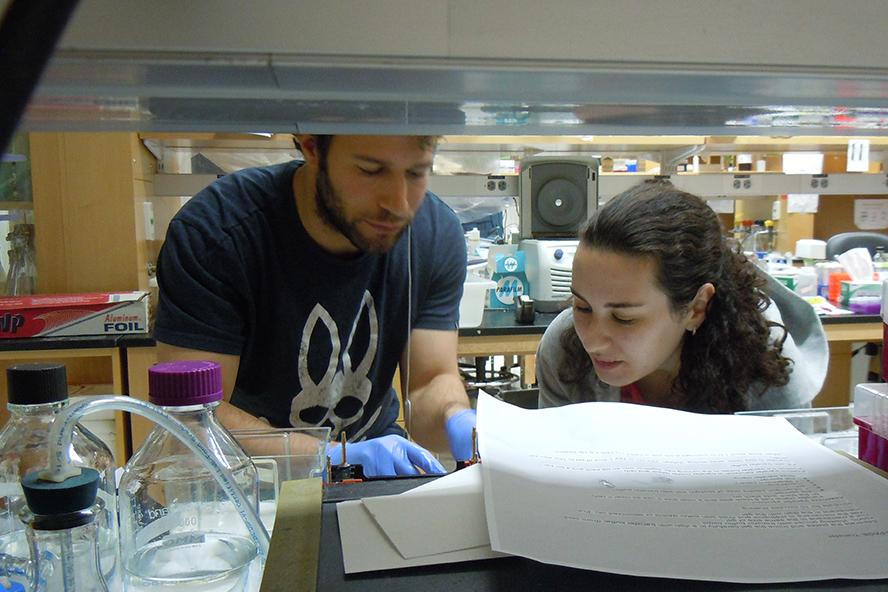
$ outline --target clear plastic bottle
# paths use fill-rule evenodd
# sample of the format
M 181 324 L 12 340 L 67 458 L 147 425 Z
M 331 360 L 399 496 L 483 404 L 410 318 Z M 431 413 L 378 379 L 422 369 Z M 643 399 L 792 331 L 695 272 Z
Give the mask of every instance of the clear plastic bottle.
M 262 567 L 258 552 L 229 498 L 196 456 L 174 436 L 158 426 L 149 435 L 142 446 L 127 463 L 119 485 L 121 544 L 125 589 L 130 591 L 153 590 L 166 586 L 181 591 L 237 591 L 258 589 Z M 228 469 L 258 512 L 258 474 L 253 462 L 214 415 L 222 395 L 221 368 L 214 362 L 183 361 L 158 364 L 149 369 L 149 396 L 151 402 L 160 406 L 188 427 L 214 455 L 213 461 Z
M 27 505 L 20 513 L 21 520 L 27 525 L 27 538 L 31 546 L 32 563 L 30 585 L 33 592 L 108 592 L 109 588 L 101 574 L 99 558 L 97 521 L 104 513 L 104 503 L 96 497 L 102 477 L 95 469 L 84 468 L 79 475 L 70 477 L 61 482 L 40 480 L 38 471 L 30 473 L 23 478 L 22 483 Z
M 48 440 L 50 427 L 54 417 L 68 402 L 66 366 L 56 363 L 31 363 L 12 366 L 7 369 L 8 408 L 11 415 L 9 421 L 0 431 L 0 554 L 6 555 L 0 563 L 0 592 L 4 589 L 3 578 L 27 588 L 26 575 L 20 566 L 27 563 L 30 555 L 24 527 L 17 513 L 26 506 L 20 480 L 30 472 L 47 467 L 49 449 Z M 115 465 L 112 453 L 100 439 L 78 424 L 74 429 L 71 448 L 68 453 L 74 465 L 95 468 L 101 476 L 99 494 L 103 504 L 103 511 L 98 521 L 103 575 L 111 583 L 117 576 L 118 555 L 116 501 L 114 474 Z

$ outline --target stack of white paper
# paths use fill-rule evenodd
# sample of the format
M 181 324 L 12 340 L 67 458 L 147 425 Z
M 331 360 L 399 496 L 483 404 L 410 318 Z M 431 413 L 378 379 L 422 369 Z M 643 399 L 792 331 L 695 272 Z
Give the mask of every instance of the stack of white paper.
M 373 497 L 338 503 L 337 510 L 346 573 L 350 573 L 492 558 L 502 555 L 491 551 L 483 501 L 480 465 L 475 465 L 399 495 Z
M 481 465 L 460 472 L 406 494 L 341 503 L 338 508 L 347 573 L 491 557 L 503 552 L 550 563 L 624 574 L 738 582 L 770 582 L 846 578 L 888 578 L 888 480 L 809 440 L 781 418 L 700 415 L 658 408 L 615 403 L 591 403 L 544 410 L 524 410 L 482 395 L 477 409 Z

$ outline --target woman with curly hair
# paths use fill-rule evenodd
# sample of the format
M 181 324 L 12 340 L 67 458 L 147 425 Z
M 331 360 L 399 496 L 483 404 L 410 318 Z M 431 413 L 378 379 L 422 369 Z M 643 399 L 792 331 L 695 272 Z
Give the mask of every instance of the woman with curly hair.
M 548 327 L 537 353 L 537 375 L 540 388 L 540 408 L 587 401 L 625 401 L 707 413 L 731 413 L 735 411 L 806 407 L 822 387 L 828 364 L 828 349 L 823 329 L 812 307 L 729 246 L 716 214 L 704 201 L 663 181 L 649 181 L 620 194 L 598 209 L 583 231 L 573 264 L 573 307 L 562 312 Z

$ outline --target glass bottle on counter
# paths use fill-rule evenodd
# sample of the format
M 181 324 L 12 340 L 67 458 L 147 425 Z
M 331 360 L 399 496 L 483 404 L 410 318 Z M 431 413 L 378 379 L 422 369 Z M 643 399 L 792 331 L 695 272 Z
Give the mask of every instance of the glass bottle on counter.
M 6 371 L 9 420 L 0 432 L 0 552 L 3 556 L 0 562 L 0 592 L 5 588 L 4 578 L 23 587 L 27 586 L 27 575 L 22 567 L 28 563 L 30 555 L 24 527 L 18 515 L 26 504 L 21 485 L 24 476 L 48 465 L 49 446 L 48 441 L 51 424 L 54 418 L 68 403 L 67 375 L 65 365 L 57 363 L 29 363 L 9 367 Z M 103 502 L 103 511 L 98 520 L 103 575 L 110 582 L 114 582 L 117 574 L 117 534 L 116 493 L 114 477 L 115 464 L 112 453 L 100 439 L 78 424 L 74 429 L 69 457 L 75 466 L 95 468 L 101 476 L 99 494 Z
M 229 498 L 197 456 L 178 439 L 161 427 L 156 427 L 127 464 L 119 485 L 121 548 L 126 590 L 154 590 L 167 585 L 176 590 L 235 591 L 258 589 L 262 566 L 257 549 Z M 222 396 L 221 368 L 215 362 L 183 361 L 158 364 L 149 369 L 149 399 L 187 426 L 214 455 L 212 460 L 227 469 L 258 511 L 258 473 L 252 461 L 214 415 Z
M 36 260 L 34 250 L 33 236 L 34 228 L 33 224 L 17 224 L 7 236 L 7 240 L 10 244 L 9 257 L 9 268 L 6 283 L 6 295 L 13 296 L 32 294 L 36 293 L 37 273 Z
M 108 592 L 109 589 L 101 572 L 98 542 L 98 520 L 104 513 L 104 503 L 96 497 L 102 479 L 97 470 L 83 467 L 80 474 L 58 482 L 42 480 L 36 471 L 25 476 L 21 482 L 27 505 L 20 513 L 22 522 L 26 524 L 27 538 L 31 547 L 30 587 L 33 592 Z

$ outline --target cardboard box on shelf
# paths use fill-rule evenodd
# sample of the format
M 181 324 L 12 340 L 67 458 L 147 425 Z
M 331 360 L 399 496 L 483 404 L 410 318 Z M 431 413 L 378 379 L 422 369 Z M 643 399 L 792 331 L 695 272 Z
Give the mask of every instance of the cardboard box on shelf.
M 148 292 L 137 291 L 116 293 L 43 294 L 0 298 L 0 338 L 14 338 L 98 335 L 112 335 L 148 332 Z

